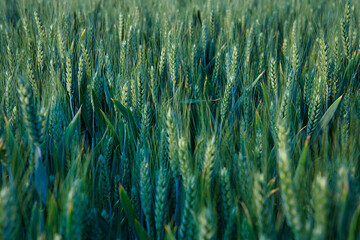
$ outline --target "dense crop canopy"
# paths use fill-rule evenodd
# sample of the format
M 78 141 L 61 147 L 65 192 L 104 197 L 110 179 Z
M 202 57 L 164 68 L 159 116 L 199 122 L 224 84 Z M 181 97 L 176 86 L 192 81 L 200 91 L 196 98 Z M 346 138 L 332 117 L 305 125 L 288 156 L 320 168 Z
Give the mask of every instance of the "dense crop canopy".
M 2 0 L 0 7 L 0 239 L 292 239 L 360 239 L 360 1 L 351 0 L 222 0 L 46 0 Z

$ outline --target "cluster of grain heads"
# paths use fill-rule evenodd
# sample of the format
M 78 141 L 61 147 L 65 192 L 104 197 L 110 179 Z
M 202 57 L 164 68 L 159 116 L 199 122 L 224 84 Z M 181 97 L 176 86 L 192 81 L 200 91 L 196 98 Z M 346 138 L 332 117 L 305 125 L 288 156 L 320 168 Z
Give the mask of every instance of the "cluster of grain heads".
M 350 56 L 350 43 L 349 36 L 350 18 L 350 1 L 346 1 L 344 15 L 343 19 L 340 20 L 341 29 L 342 37 L 343 52 L 346 59 L 349 60 Z
M 151 174 L 150 163 L 147 154 L 142 149 L 142 152 L 141 157 L 144 159 L 140 159 L 141 163 L 140 168 L 141 166 L 140 175 L 140 196 L 142 207 L 142 209 L 144 213 L 147 226 L 147 229 L 150 236 L 154 236 L 154 232 L 152 219 L 153 205 L 153 194 Z
M 50 123 L 49 134 L 56 146 L 59 143 L 63 136 L 65 127 L 66 121 L 64 114 L 59 103 L 55 100 L 52 105 L 50 111 Z
M 40 4 L 35 1 L 0 2 L 0 8 L 4 17 L 0 19 L 0 55 L 0 107 L 3 116 L 0 121 L 0 239 L 310 239 L 358 239 L 360 210 L 359 166 L 360 66 L 359 2 L 347 0 L 331 2 L 325 0 L 311 1 L 234 1 L 165 1 L 94 1 L 85 0 L 62 4 Z
M 184 180 L 185 194 L 185 198 L 184 207 L 182 212 L 181 223 L 179 229 L 179 238 L 182 239 L 189 239 L 194 238 L 194 237 L 197 233 L 197 231 L 195 221 L 195 216 L 194 216 L 196 209 L 196 186 L 195 177 L 193 176 L 186 176 L 188 177 Z
M 289 128 L 284 120 L 278 127 L 278 149 L 277 160 L 278 166 L 280 187 L 281 193 L 282 204 L 288 225 L 293 229 L 296 238 L 301 239 L 306 239 L 306 236 L 304 232 L 305 227 L 303 217 L 298 204 L 298 199 L 297 195 L 298 193 L 295 188 L 293 180 L 292 166 L 290 154 L 290 143 Z
M 167 212 L 168 204 L 167 200 L 168 198 L 169 178 L 168 171 L 167 167 L 163 166 L 161 166 L 158 171 L 156 177 L 155 203 L 155 211 L 154 209 L 155 221 L 156 233 L 158 237 L 158 238 L 162 238 L 163 234 L 164 225 L 166 212 Z
M 270 82 L 274 97 L 275 97 L 277 103 L 278 95 L 278 82 L 276 70 L 276 63 L 274 58 L 271 58 L 269 70 L 269 78 Z
M 4 95 L 5 114 L 8 119 L 12 119 L 12 123 L 13 121 L 15 124 L 16 118 L 16 108 L 18 100 L 18 96 L 17 87 L 18 89 L 17 79 L 15 78 L 11 75 L 7 73 L 5 90 Z
M 323 82 L 321 77 L 319 77 L 318 80 L 315 80 L 314 90 L 313 91 L 312 98 L 310 101 L 309 113 L 308 115 L 309 117 L 307 127 L 307 136 L 311 135 L 320 119 L 321 101 L 322 101 L 321 96 L 321 90 L 322 84 Z
M 229 171 L 225 168 L 223 168 L 220 172 L 220 185 L 221 189 L 220 194 L 221 198 L 220 203 L 221 201 L 221 216 L 220 221 L 224 237 L 225 238 L 231 238 L 232 233 L 234 226 L 234 219 L 235 221 L 233 214 L 234 206 L 232 190 L 230 180 L 230 176 Z
M 178 159 L 180 171 L 180 174 L 183 182 L 185 182 L 185 181 L 192 172 L 190 166 L 189 167 L 190 161 L 188 154 L 188 151 L 187 142 L 184 137 L 182 137 L 179 139 L 178 146 Z
M 140 134 L 139 138 L 140 138 L 139 148 L 140 148 L 145 145 L 146 145 L 149 132 L 151 116 L 150 117 L 151 113 L 150 104 L 146 104 L 142 110 L 141 119 Z
M 20 78 L 20 82 L 19 91 L 21 105 L 24 122 L 26 126 L 29 136 L 33 143 L 36 145 L 41 143 L 43 138 L 43 129 L 37 106 L 36 100 L 33 94 L 33 91 L 28 84 L 24 78 Z
M 283 93 L 282 96 L 278 112 L 278 117 L 277 115 L 278 120 L 276 128 L 282 121 L 286 120 L 285 121 L 289 118 L 289 108 L 291 100 L 292 94 L 292 90 L 294 79 L 294 73 L 292 70 L 291 72 L 287 78 L 286 83 L 286 85 Z
M 211 194 L 212 179 L 214 174 L 215 150 L 216 152 L 215 140 L 215 136 L 213 136 L 207 144 L 207 145 L 204 158 L 203 167 L 203 181 L 204 181 L 203 185 L 203 189 L 208 193 L 205 194 Z
M 27 71 L 31 84 L 32 88 L 34 92 L 34 95 L 37 96 L 39 95 L 39 89 L 37 80 L 35 78 L 34 67 L 32 62 L 31 59 L 28 59 L 27 64 Z
M 199 227 L 198 228 L 198 235 L 199 239 L 210 240 L 215 239 L 216 237 L 216 225 L 214 224 L 216 217 L 214 214 L 212 209 L 208 207 L 203 207 L 205 208 L 201 210 L 198 216 Z
M 329 209 L 328 211 L 329 206 L 328 202 L 329 202 L 327 178 L 319 175 L 320 176 L 317 176 L 314 182 L 312 191 L 313 195 L 314 207 L 315 214 L 314 219 L 314 228 L 312 232 L 312 239 L 326 239 L 327 219 L 328 219 Z
M 46 38 L 47 40 L 45 29 L 39 13 L 36 9 L 34 12 L 34 16 L 36 21 L 36 23 L 40 37 L 42 42 L 46 42 Z
M 72 56 L 68 55 L 66 57 L 66 87 L 68 95 L 69 95 L 70 99 L 72 99 L 74 92 L 73 74 L 72 71 L 72 62 L 71 57 Z
M 177 152 L 178 146 L 177 142 L 178 136 L 176 129 L 174 118 L 174 113 L 173 113 L 171 108 L 170 107 L 167 113 L 166 120 L 166 121 L 168 140 L 168 145 L 169 163 L 171 168 L 172 174 L 175 179 L 178 179 L 180 175 L 180 169 L 178 157 L 178 150 Z
M 173 90 L 175 90 L 177 81 L 176 76 L 176 69 L 175 50 L 175 46 L 173 43 L 170 47 L 168 55 L 168 63 L 170 75 L 170 78 Z
M 257 225 L 259 229 L 259 236 L 258 234 L 259 239 L 271 239 L 273 236 L 273 227 L 272 212 L 271 206 L 272 206 L 270 197 L 268 195 L 268 191 L 267 184 L 265 180 L 264 174 L 260 173 L 256 173 L 254 177 L 254 182 L 253 193 L 256 210 L 256 215 Z
M 226 63 L 227 73 L 227 82 L 225 88 L 224 93 L 221 104 L 220 114 L 221 122 L 224 122 L 225 120 L 226 115 L 229 108 L 230 100 L 234 85 L 235 80 L 235 76 L 236 64 L 234 67 L 231 63 L 230 65 L 230 58 L 228 54 L 226 56 Z M 232 59 L 234 63 L 236 63 L 236 59 Z M 236 47 L 234 50 L 234 55 L 236 51 Z M 232 57 L 236 56 L 238 55 L 235 55 Z

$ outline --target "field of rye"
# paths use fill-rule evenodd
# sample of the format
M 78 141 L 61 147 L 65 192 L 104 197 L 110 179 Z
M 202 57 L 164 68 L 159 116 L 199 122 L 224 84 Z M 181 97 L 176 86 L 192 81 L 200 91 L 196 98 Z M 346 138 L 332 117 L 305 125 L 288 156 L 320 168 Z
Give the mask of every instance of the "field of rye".
M 0 0 L 0 239 L 8 240 L 146 239 L 168 240 L 213 239 L 276 240 L 339 239 L 360 240 L 360 2 L 356 0 L 66 0 Z

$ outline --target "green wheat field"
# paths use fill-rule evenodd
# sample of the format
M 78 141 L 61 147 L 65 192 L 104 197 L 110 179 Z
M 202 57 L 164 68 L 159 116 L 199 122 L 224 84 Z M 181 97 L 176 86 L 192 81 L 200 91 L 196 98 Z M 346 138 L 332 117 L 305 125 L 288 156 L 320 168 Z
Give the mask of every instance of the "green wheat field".
M 142 239 L 169 240 L 243 239 L 280 240 L 335 239 L 360 240 L 360 2 L 355 0 L 67 0 L 0 0 L 0 240 Z

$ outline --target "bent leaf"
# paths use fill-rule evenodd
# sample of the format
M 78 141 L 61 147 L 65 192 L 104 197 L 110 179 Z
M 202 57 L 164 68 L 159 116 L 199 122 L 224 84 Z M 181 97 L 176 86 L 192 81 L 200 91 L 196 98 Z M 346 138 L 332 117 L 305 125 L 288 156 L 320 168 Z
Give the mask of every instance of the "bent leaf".
M 120 190 L 119 188 L 120 196 L 120 201 L 127 217 L 129 222 L 130 227 L 134 230 L 139 239 L 144 240 L 142 239 L 146 240 L 151 239 L 146 232 L 145 229 L 144 229 L 136 218 L 136 215 L 131 203 L 131 202 L 124 188 L 120 185 Z

